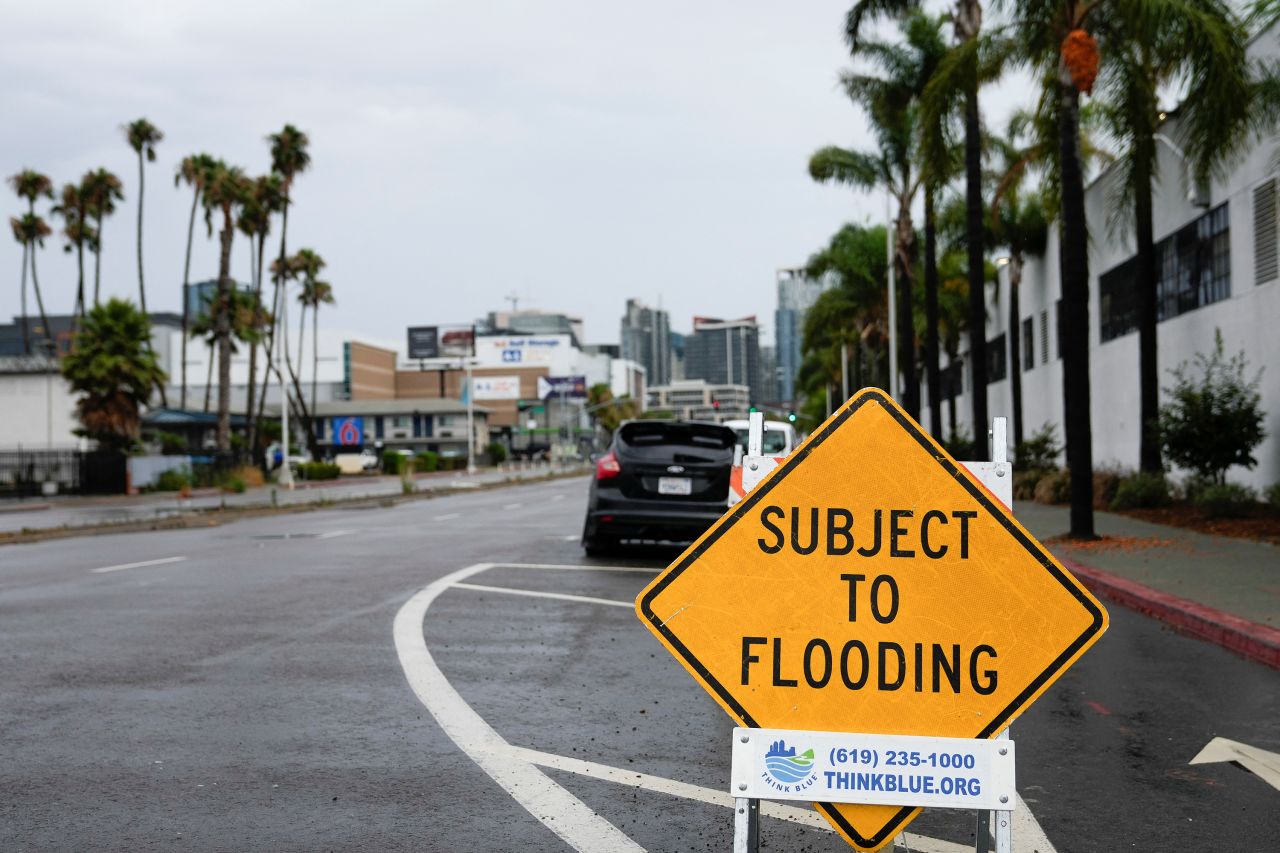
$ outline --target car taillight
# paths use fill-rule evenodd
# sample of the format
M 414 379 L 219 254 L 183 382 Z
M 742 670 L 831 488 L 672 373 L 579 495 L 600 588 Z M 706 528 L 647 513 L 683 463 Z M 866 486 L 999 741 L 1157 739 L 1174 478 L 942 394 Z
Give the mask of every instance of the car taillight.
M 597 461 L 596 470 L 596 477 L 597 481 L 604 480 L 617 476 L 621 473 L 621 468 L 614 451 L 611 450 Z

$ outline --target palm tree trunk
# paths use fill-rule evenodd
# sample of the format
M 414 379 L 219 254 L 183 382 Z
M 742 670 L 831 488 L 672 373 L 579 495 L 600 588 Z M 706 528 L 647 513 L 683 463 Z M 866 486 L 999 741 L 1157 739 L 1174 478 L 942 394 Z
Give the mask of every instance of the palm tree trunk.
M 986 437 L 989 419 L 987 400 L 987 366 L 983 213 L 981 161 L 981 129 L 976 74 L 976 68 L 965 97 L 966 228 L 968 266 L 970 363 L 972 381 L 971 406 L 974 437 L 973 460 L 986 461 L 988 457 Z
M 24 241 L 22 245 L 22 261 L 20 295 L 22 331 L 23 337 L 23 349 L 24 355 L 31 355 L 29 321 L 27 303 L 27 274 L 29 245 Z
M 147 307 L 145 293 L 143 262 L 143 213 L 144 191 L 144 160 L 142 150 L 139 148 L 138 157 L 139 186 L 138 199 L 137 237 L 136 242 L 139 283 L 140 305 L 143 316 L 147 315 Z
M 312 309 L 313 343 L 313 371 L 311 379 L 311 402 L 310 409 L 314 416 L 316 409 L 317 383 L 318 363 L 318 302 Z
M 934 192 L 931 186 L 926 185 L 924 195 L 924 278 L 926 325 L 923 345 L 930 417 L 930 432 L 936 440 L 942 441 L 941 384 L 940 376 L 938 331 L 939 327 L 938 280 L 936 249 L 936 214 L 934 208 Z
M 1022 370 L 1021 360 L 1020 321 L 1020 286 L 1023 270 L 1023 258 L 1020 252 L 1013 252 L 1009 264 L 1008 334 L 1009 346 L 1009 362 L 1008 366 L 1012 404 L 1013 437 L 1015 449 L 1023 443 L 1024 435 L 1021 374 Z
M 300 375 L 303 369 L 303 364 L 304 342 L 306 323 L 306 316 L 308 305 L 304 302 L 300 304 L 298 351 L 297 362 L 297 370 Z
M 1134 286 L 1137 296 L 1137 320 L 1139 339 L 1140 467 L 1142 471 L 1157 473 L 1163 470 L 1158 423 L 1159 392 L 1157 310 L 1157 275 L 1153 231 L 1151 156 L 1153 141 L 1148 137 L 1136 140 L 1135 189 L 1134 211 L 1137 248 Z
M 38 280 L 36 260 L 37 251 L 35 245 L 30 246 L 30 263 L 33 289 L 37 302 L 44 334 L 48 342 L 49 355 L 56 351 L 56 342 L 48 320 Z
M 288 375 L 297 396 L 296 402 L 281 401 L 286 404 L 294 405 L 301 410 L 301 421 L 306 424 L 309 442 L 313 453 L 316 447 L 314 431 L 311 427 L 310 417 L 306 410 L 306 402 L 296 373 L 288 357 L 287 327 L 284 323 L 279 324 L 280 333 L 283 337 L 281 348 L 284 354 L 284 370 Z M 289 182 L 285 181 L 279 261 L 280 271 L 277 276 L 277 307 L 281 307 L 288 296 L 283 277 L 286 254 L 288 210 L 290 205 Z M 282 368 L 277 364 L 277 372 Z M 285 397 L 289 396 L 286 392 Z
M 898 309 L 899 365 L 903 378 L 903 406 L 911 417 L 918 420 L 920 415 L 920 387 L 916 361 L 915 331 L 913 313 L 914 268 L 912 262 L 914 251 L 914 228 L 911 220 L 909 207 L 904 205 L 900 210 L 895 245 L 895 262 L 898 268 Z M 904 176 L 904 182 L 910 179 Z
M 254 440 L 257 441 L 260 434 L 270 375 L 274 370 L 283 390 L 283 378 L 274 362 L 276 357 L 275 340 L 279 298 L 280 294 L 280 283 L 278 278 L 273 287 L 273 301 L 271 315 L 271 323 L 269 327 L 265 349 L 266 361 L 266 367 L 263 384 L 259 396 L 253 429 Z M 262 264 L 264 253 L 266 234 L 262 233 L 259 237 L 259 281 L 262 281 Z
M 204 395 L 203 410 L 206 414 L 210 411 L 211 399 L 211 393 L 213 385 L 213 371 L 215 359 L 214 348 L 214 341 L 211 337 L 207 345 L 207 361 L 208 361 L 206 382 Z
M 198 187 L 193 193 L 193 200 L 190 213 L 184 268 L 184 284 L 182 296 L 183 302 L 181 359 L 181 386 L 180 407 L 185 411 L 187 402 L 187 349 L 190 319 L 189 304 L 190 268 L 195 219 L 199 196 Z
M 221 247 L 219 268 L 217 312 L 215 318 L 215 326 L 218 351 L 218 391 L 216 445 L 220 454 L 230 453 L 231 318 L 230 309 L 231 289 L 234 285 L 230 275 L 230 258 L 235 226 L 229 211 L 224 208 L 224 226 L 220 236 Z
M 81 322 L 86 314 L 84 269 L 84 237 L 82 233 L 76 241 L 77 249 L 77 262 L 78 278 L 75 314 Z M 83 210 L 80 210 L 80 221 L 83 226 Z
M 1079 155 L 1079 94 L 1063 64 L 1059 72 L 1059 113 L 1058 118 L 1062 213 L 1061 218 L 1060 275 L 1062 291 L 1060 332 L 1062 339 L 1065 446 L 1070 478 L 1070 536 L 1082 539 L 1095 539 L 1092 499 L 1092 466 L 1089 355 L 1088 294 L 1088 242 L 1082 170 Z
M 103 246 L 103 214 L 99 213 L 97 220 L 97 245 L 95 251 L 95 267 L 94 296 L 95 308 L 100 304 L 100 276 L 101 254 Z
M 244 415 L 247 433 L 250 440 L 248 447 L 251 455 L 255 451 L 252 442 L 252 418 L 256 388 L 257 352 L 257 322 L 261 301 L 261 284 L 258 278 L 259 265 L 255 263 L 255 246 L 253 236 L 248 237 L 250 255 L 251 277 L 253 292 L 252 317 L 255 329 L 249 340 L 249 373 L 247 387 L 247 397 Z
M 250 453 L 256 458 L 259 429 L 259 414 L 261 407 L 255 396 L 257 343 L 252 343 L 250 354 L 250 390 L 246 413 Z M 265 232 L 259 231 L 257 235 L 256 267 L 254 271 L 255 291 L 255 313 L 262 311 L 263 258 L 265 243 Z M 269 372 L 269 366 L 265 370 L 259 393 L 265 396 Z M 264 355 L 268 365 L 270 361 L 270 349 L 264 349 Z M 251 244 L 254 238 L 250 238 Z

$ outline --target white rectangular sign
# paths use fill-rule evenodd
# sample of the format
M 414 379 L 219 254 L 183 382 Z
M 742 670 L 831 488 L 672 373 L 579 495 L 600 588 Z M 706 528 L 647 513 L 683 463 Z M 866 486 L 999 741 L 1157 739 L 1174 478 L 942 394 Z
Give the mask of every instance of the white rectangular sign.
M 730 793 L 736 798 L 999 810 L 1013 810 L 1016 801 L 1013 741 L 768 729 L 734 728 Z
M 520 377 L 514 376 L 490 376 L 473 378 L 474 400 L 518 400 L 520 396 Z

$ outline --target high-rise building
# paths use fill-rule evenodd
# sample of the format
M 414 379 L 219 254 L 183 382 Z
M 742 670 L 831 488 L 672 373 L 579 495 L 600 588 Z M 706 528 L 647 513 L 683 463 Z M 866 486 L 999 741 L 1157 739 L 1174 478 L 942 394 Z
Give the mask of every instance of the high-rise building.
M 728 321 L 704 317 L 694 317 L 693 332 L 685 341 L 685 378 L 690 379 L 702 379 L 711 384 L 744 385 L 749 386 L 753 405 L 772 398 L 772 393 L 766 388 L 762 372 L 759 341 L 759 329 L 755 316 Z
M 817 280 L 807 277 L 803 269 L 782 269 L 777 271 L 777 308 L 775 313 L 776 379 L 778 401 L 792 409 L 797 405 L 795 385 L 802 359 L 803 331 L 805 316 L 820 294 L 834 285 L 834 276 L 826 276 Z
M 663 385 L 671 381 L 672 355 L 669 318 L 667 312 L 659 308 L 648 308 L 635 298 L 626 302 L 626 311 L 621 321 L 620 344 L 622 358 L 634 361 L 644 367 L 650 384 Z

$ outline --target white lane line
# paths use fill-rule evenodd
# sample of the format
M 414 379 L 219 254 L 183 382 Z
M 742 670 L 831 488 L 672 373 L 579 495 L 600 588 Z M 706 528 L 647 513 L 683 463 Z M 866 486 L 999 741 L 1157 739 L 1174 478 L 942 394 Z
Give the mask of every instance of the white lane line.
M 580 564 L 548 564 L 526 563 L 493 563 L 492 567 L 497 568 L 538 569 L 551 570 L 595 572 L 624 572 L 658 574 L 666 569 L 661 568 L 616 566 Z
M 613 600 L 567 594 L 557 593 L 464 583 L 455 583 L 454 588 L 477 591 L 501 593 L 521 596 L 545 598 L 622 607 L 634 609 L 634 602 Z
M 565 495 L 561 494 L 553 494 L 550 498 L 551 501 L 559 501 L 565 499 Z
M 96 568 L 92 569 L 90 573 L 108 573 L 132 569 L 182 562 L 188 559 L 186 556 L 171 557 Z
M 318 535 L 316 538 L 322 540 L 335 538 L 356 533 L 358 531 L 352 530 L 333 530 Z
M 503 505 L 502 509 L 505 511 L 513 510 L 522 507 L 522 503 L 516 502 Z
M 460 513 L 449 513 L 441 515 L 435 517 L 434 520 L 439 522 L 451 520 L 460 517 Z
M 446 575 L 418 592 L 403 605 L 394 619 L 393 636 L 399 659 L 411 688 L 447 735 L 517 802 L 572 848 L 583 853 L 644 853 L 643 848 L 530 763 L 509 759 L 510 745 L 471 708 L 452 686 L 434 661 L 425 641 L 424 622 L 428 608 L 437 597 L 452 586 L 490 568 L 492 564 L 482 563 Z

